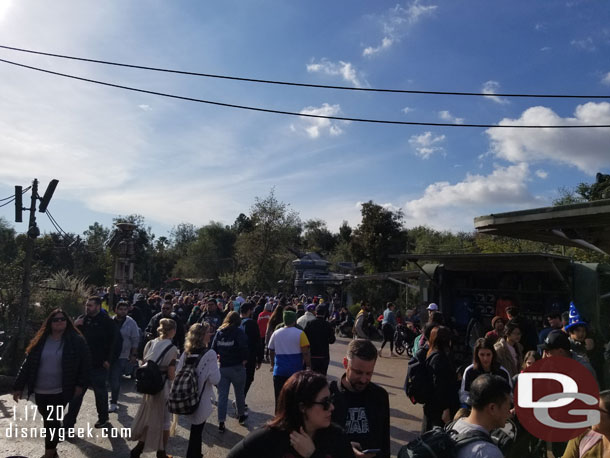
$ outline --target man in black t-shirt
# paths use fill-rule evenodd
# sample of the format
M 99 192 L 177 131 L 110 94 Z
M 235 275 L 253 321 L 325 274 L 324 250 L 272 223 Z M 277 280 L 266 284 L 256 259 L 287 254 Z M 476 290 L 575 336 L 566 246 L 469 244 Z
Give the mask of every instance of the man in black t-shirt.
M 356 457 L 365 458 L 390 458 L 390 425 L 389 396 L 385 389 L 371 382 L 378 353 L 376 348 L 370 340 L 362 339 L 355 339 L 350 342 L 346 356 L 343 362 L 346 371 L 341 378 L 340 383 L 332 382 L 330 386 L 331 393 L 334 397 L 334 410 L 332 414 L 332 421 L 342 426 L 349 439 L 354 444 L 354 453 Z M 379 449 L 378 453 L 362 453 L 363 450 Z

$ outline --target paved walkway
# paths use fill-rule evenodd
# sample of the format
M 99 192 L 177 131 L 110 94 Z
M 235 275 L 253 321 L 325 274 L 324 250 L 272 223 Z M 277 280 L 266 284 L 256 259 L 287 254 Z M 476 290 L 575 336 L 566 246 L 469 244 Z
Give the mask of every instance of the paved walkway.
M 272 376 L 268 364 L 264 364 L 257 373 L 247 399 L 251 414 L 246 425 L 242 427 L 233 416 L 226 419 L 226 433 L 218 433 L 216 411 L 211 415 L 205 427 L 203 437 L 203 453 L 206 458 L 224 458 L 232 446 L 251 431 L 259 427 L 272 417 L 274 402 Z M 390 395 L 392 455 L 396 455 L 399 448 L 418 434 L 422 415 L 421 406 L 414 406 L 407 400 L 402 388 L 406 371 L 407 356 L 396 358 L 379 358 L 373 381 L 384 387 Z M 15 428 L 42 428 L 42 422 L 39 416 L 33 421 L 31 417 L 36 407 L 30 402 L 20 401 L 17 406 L 17 421 L 13 421 L 13 411 L 14 403 L 10 395 L 0 396 L 0 458 L 15 455 L 31 458 L 39 458 L 44 452 L 44 439 L 29 436 L 14 438 Z M 101 431 L 92 428 L 97 419 L 93 392 L 88 389 L 76 426 L 86 428 L 88 422 L 94 437 L 59 443 L 58 456 L 73 458 L 83 457 L 108 458 L 129 457 L 129 450 L 135 443 L 123 437 L 101 437 Z M 119 413 L 110 414 L 110 421 L 115 433 L 120 435 L 120 428 L 129 428 L 137 410 L 140 397 L 135 391 L 133 382 L 125 379 L 122 386 Z M 331 347 L 331 364 L 329 368 L 329 380 L 336 379 L 343 373 L 342 361 L 349 340 L 341 338 Z M 189 432 L 184 422 L 180 422 L 174 437 L 170 438 L 166 453 L 179 457 L 185 457 Z M 7 437 L 7 428 L 12 427 L 13 437 Z M 142 457 L 153 457 L 155 453 L 147 453 Z M 233 410 L 229 403 L 229 416 Z M 29 418 L 25 420 L 26 410 Z

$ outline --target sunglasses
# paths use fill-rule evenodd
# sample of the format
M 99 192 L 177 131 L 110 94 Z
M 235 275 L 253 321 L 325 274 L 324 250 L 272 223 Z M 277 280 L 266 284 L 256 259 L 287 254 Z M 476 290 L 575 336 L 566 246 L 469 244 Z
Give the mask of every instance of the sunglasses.
M 64 317 L 55 317 L 51 319 L 51 322 L 65 322 L 66 320 L 66 318 Z
M 315 401 L 311 402 L 312 404 L 321 405 L 323 409 L 323 410 L 328 411 L 330 408 L 334 403 L 334 399 L 333 395 L 328 397 L 324 398 L 320 401 Z

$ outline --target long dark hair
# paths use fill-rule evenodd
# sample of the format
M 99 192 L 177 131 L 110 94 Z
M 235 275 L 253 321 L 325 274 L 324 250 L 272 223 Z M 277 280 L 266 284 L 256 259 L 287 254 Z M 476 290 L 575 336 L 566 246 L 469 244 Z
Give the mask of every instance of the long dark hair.
M 60 308 L 56 308 L 47 317 L 40 328 L 30 342 L 25 351 L 28 355 L 32 350 L 35 347 L 40 343 L 45 341 L 48 336 L 50 335 L 52 330 L 51 325 L 51 321 L 56 315 L 61 314 L 66 320 L 66 328 L 62 336 L 62 340 L 67 335 L 77 334 L 82 336 L 79 330 L 74 326 L 72 319 Z
M 284 306 L 282 305 L 277 305 L 270 318 L 268 322 L 268 328 L 271 327 L 271 329 L 275 329 L 276 326 L 283 321 L 283 314 Z
M 429 349 L 426 356 L 430 356 L 432 352 L 437 351 L 441 353 L 446 353 L 449 351 L 451 342 L 452 335 L 451 331 L 448 327 L 444 326 L 439 326 L 433 328 L 430 334 L 429 345 Z
M 479 350 L 484 349 L 490 350 L 492 354 L 492 360 L 490 370 L 492 373 L 498 370 L 500 366 L 499 362 L 497 360 L 497 354 L 495 350 L 494 345 L 490 339 L 483 338 L 479 338 L 476 342 L 473 351 L 473 365 L 475 369 L 479 370 L 483 369 L 478 354 Z
M 275 417 L 267 423 L 267 427 L 291 432 L 300 430 L 304 425 L 304 414 L 301 407 L 308 408 L 312 406 L 318 393 L 327 385 L 326 377 L 310 370 L 296 372 L 285 382 L 279 396 Z

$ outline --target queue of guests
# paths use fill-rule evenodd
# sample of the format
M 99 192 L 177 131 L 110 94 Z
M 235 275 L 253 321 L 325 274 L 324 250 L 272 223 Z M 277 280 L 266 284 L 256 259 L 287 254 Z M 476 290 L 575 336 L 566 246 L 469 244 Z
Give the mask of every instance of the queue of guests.
M 143 452 L 154 451 L 158 458 L 165 458 L 168 439 L 176 421 L 167 408 L 167 402 L 175 375 L 188 365 L 195 364 L 201 399 L 195 412 L 185 416 L 190 428 L 187 458 L 202 457 L 202 429 L 217 403 L 219 432 L 224 432 L 231 385 L 235 395 L 234 407 L 241 425 L 246 422 L 248 411 L 245 397 L 264 358 L 264 348 L 260 323 L 253 318 L 255 303 L 245 300 L 223 314 L 212 297 L 204 298 L 205 306 L 197 312 L 194 305 L 188 318 L 198 315 L 187 331 L 171 297 L 167 296 L 157 313 L 152 315 L 140 339 L 136 320 L 129 315 L 134 305 L 123 301 L 116 304 L 112 319 L 102 306 L 102 298 L 93 295 L 86 301 L 85 314 L 74 321 L 60 308 L 52 311 L 28 347 L 25 359 L 14 384 L 13 397 L 17 402 L 24 394 L 35 394 L 35 401 L 44 418 L 43 427 L 66 430 L 75 426 L 85 392 L 89 386 L 93 389 L 98 417 L 95 428 L 107 428 L 110 413 L 118 410 L 120 379 L 137 360 L 154 361 L 163 375 L 163 388 L 155 394 L 143 394 L 131 427 L 131 439 L 136 442 L 129 455 L 138 458 Z M 321 423 L 308 423 L 312 412 L 325 412 L 320 416 L 331 416 L 333 401 L 319 399 L 319 385 L 325 376 L 329 363 L 329 345 L 335 341 L 335 333 L 327 320 L 328 310 L 320 301 L 308 310 L 314 318 L 308 317 L 303 330 L 297 324 L 299 309 L 278 301 L 270 306 L 258 300 L 266 324 L 264 335 L 270 334 L 267 344 L 274 375 L 277 415 L 270 429 L 287 431 L 294 436 L 291 446 L 309 451 L 311 445 L 302 434 L 308 435 L 315 447 L 326 447 L 329 437 Z M 371 389 L 372 368 L 353 370 L 352 365 L 360 361 L 373 366 L 377 356 L 375 346 L 368 341 L 367 351 L 358 350 L 360 343 L 346 356 L 346 382 L 336 389 L 348 396 Z M 292 431 L 294 408 L 282 403 L 282 396 L 288 396 L 291 403 L 300 398 L 287 395 L 297 387 L 308 390 L 311 413 L 296 421 L 304 429 Z M 389 456 L 389 405 L 386 391 L 380 388 L 385 394 L 385 413 L 387 420 L 375 431 L 383 431 L 387 438 L 373 441 L 385 453 L 378 456 Z M 57 457 L 58 433 L 45 439 L 45 457 Z M 378 405 L 364 407 L 359 422 L 368 425 L 367 416 L 378 418 Z M 57 406 L 67 406 L 67 413 L 61 424 Z M 371 399 L 367 396 L 347 402 L 346 406 Z M 350 429 L 357 436 L 366 432 L 362 426 Z M 370 442 L 366 434 L 354 444 Z M 318 387 L 314 393 L 302 383 Z M 287 383 L 295 377 L 306 382 Z M 112 391 L 109 403 L 107 383 Z M 296 408 L 302 415 L 301 400 Z M 339 423 L 346 424 L 346 418 L 340 418 Z M 282 414 L 291 418 L 282 420 Z M 353 451 L 344 456 L 354 456 Z

